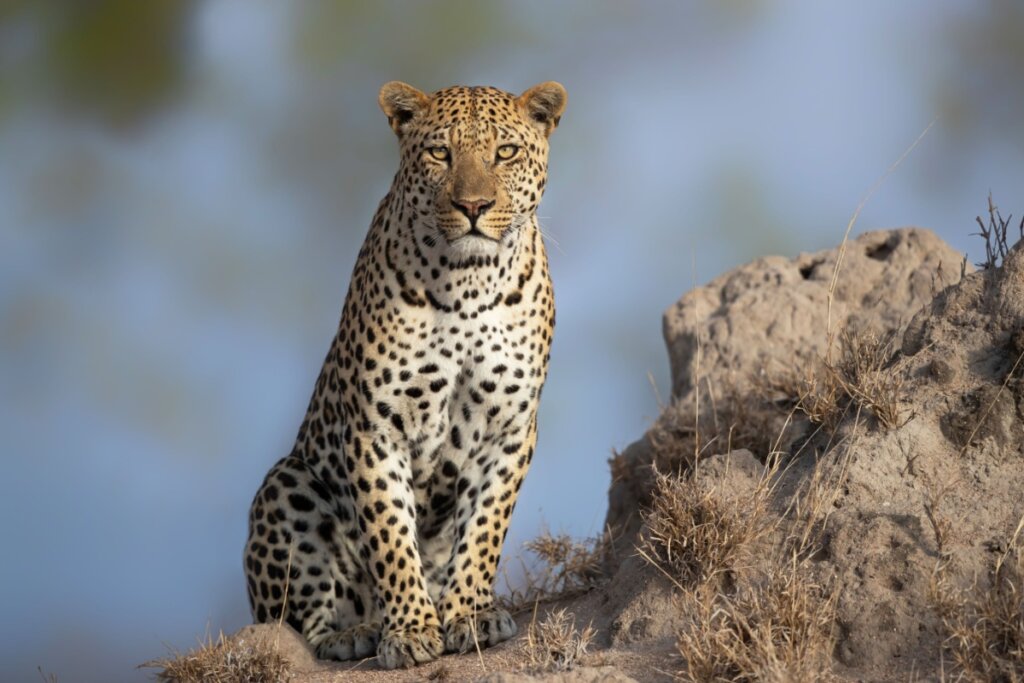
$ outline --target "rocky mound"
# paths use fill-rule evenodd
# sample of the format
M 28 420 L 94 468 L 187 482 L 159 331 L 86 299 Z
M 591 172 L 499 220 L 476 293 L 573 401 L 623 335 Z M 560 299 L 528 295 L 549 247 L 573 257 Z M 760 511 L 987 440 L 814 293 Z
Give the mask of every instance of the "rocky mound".
M 953 587 L 992 590 L 992 567 L 1007 558 L 1024 510 L 1024 242 L 1010 251 L 1001 267 L 975 272 L 928 230 L 911 229 L 868 233 L 849 243 L 833 285 L 840 249 L 788 259 L 762 258 L 687 294 L 665 314 L 664 330 L 673 372 L 674 401 L 647 435 L 614 460 L 608 525 L 621 530 L 620 551 L 636 545 L 647 531 L 638 512 L 651 504 L 652 470 L 729 470 L 715 460 L 736 461 L 726 444 L 748 446 L 763 464 L 770 454 L 786 463 L 771 514 L 782 517 L 821 466 L 836 465 L 837 488 L 818 524 L 813 561 L 815 575 L 835 591 L 834 655 L 837 674 L 864 680 L 907 680 L 909 675 L 937 675 L 940 657 L 958 657 L 941 649 L 949 634 L 949 599 L 969 600 Z M 633 559 L 625 561 L 611 586 L 621 581 L 623 616 L 649 602 L 647 613 L 617 623 L 631 632 L 651 631 L 641 625 L 653 620 L 678 630 L 678 616 L 664 607 L 668 586 L 631 591 L 638 568 Z M 743 488 L 733 472 L 729 481 L 714 473 L 721 491 Z M 1018 592 L 1016 600 L 1019 638 L 1024 613 Z M 741 470 L 752 466 L 744 451 Z M 982 676 L 977 680 L 1018 680 Z
M 664 314 L 663 328 L 671 368 L 673 403 L 665 417 L 687 417 L 702 399 L 706 405 L 701 420 L 719 417 L 723 425 L 745 416 L 744 424 L 730 425 L 753 440 L 769 443 L 777 437 L 781 423 L 756 410 L 764 382 L 814 366 L 827 350 L 830 330 L 855 329 L 880 335 L 898 330 L 945 288 L 959 282 L 964 259 L 930 231 L 916 228 L 865 233 L 842 248 L 788 258 L 764 257 L 740 267 L 685 295 Z M 634 532 L 638 523 L 638 510 L 645 504 L 651 487 L 647 471 L 654 460 L 647 435 L 614 461 L 607 524 Z M 728 394 L 727 415 L 720 416 L 709 408 L 716 395 Z M 749 407 L 751 415 L 732 415 Z

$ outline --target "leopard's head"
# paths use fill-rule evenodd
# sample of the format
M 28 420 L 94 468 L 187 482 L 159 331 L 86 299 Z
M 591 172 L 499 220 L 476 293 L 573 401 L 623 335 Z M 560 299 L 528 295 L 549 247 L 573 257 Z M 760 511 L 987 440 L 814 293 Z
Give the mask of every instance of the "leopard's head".
M 493 254 L 514 241 L 536 211 L 546 184 L 549 136 L 558 124 L 566 102 L 566 91 L 558 82 L 543 82 L 518 96 L 490 87 L 451 87 L 429 95 L 398 81 L 383 85 L 378 101 L 400 141 L 401 161 L 392 191 L 400 194 L 407 210 L 414 212 L 417 220 L 411 222 L 418 238 L 428 247 L 441 247 L 456 257 Z

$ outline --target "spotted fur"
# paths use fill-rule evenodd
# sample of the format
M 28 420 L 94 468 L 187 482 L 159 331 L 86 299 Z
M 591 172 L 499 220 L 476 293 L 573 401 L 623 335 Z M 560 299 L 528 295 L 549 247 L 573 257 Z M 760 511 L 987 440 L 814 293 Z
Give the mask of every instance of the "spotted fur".
M 323 366 L 292 452 L 273 466 L 252 502 L 244 561 L 253 616 L 258 623 L 282 619 L 302 633 L 321 658 L 345 660 L 376 654 L 383 668 L 405 667 L 471 648 L 496 644 L 516 634 L 515 622 L 492 599 L 496 568 L 516 498 L 534 452 L 538 403 L 546 375 L 554 322 L 554 301 L 545 252 L 535 214 L 546 184 L 548 137 L 558 123 L 566 98 L 563 86 L 549 81 L 517 96 L 489 87 L 452 87 L 429 95 L 394 81 L 381 88 L 380 104 L 399 139 L 401 162 L 390 191 L 379 206 L 355 266 L 339 327 Z

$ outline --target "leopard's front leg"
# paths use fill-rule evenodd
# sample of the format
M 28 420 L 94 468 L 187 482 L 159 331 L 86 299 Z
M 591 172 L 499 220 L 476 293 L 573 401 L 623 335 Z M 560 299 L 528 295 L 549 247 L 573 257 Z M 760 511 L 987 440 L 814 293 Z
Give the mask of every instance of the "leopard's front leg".
M 443 653 L 443 645 L 438 613 L 428 594 L 416 540 L 415 501 L 411 483 L 411 467 L 409 456 L 380 433 L 365 433 L 354 438 L 351 445 L 354 467 L 349 479 L 354 492 L 362 558 L 374 584 L 378 608 L 383 623 L 377 654 L 381 666 L 386 669 L 403 668 L 434 660 Z M 377 467 L 361 469 L 362 462 L 376 462 Z
M 500 555 L 517 495 L 532 457 L 536 440 L 535 419 L 531 419 L 525 435 L 520 434 L 498 441 L 489 455 L 480 455 L 467 461 L 466 470 L 461 474 L 457 488 L 461 493 L 458 500 L 455 543 L 445 588 L 438 606 L 444 631 L 445 650 L 449 652 L 466 652 L 478 645 L 482 647 L 492 646 L 514 636 L 518 629 L 507 611 L 495 606 L 493 592 Z

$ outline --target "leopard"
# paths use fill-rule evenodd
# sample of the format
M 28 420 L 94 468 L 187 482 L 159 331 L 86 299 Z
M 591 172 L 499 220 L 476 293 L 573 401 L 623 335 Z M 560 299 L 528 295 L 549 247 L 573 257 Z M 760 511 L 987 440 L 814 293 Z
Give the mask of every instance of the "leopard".
M 251 503 L 243 562 L 252 617 L 256 623 L 287 623 L 302 635 L 318 658 L 332 660 L 375 658 L 383 669 L 407 668 L 451 654 L 496 645 L 516 635 L 516 621 L 494 598 L 499 560 L 517 497 L 535 452 L 539 401 L 548 371 L 555 319 L 554 295 L 544 241 L 536 213 L 547 183 L 549 137 L 560 122 L 567 98 L 565 87 L 554 81 L 540 83 L 517 95 L 489 86 L 453 86 L 428 94 L 395 80 L 381 87 L 378 102 L 399 142 L 399 166 L 358 253 L 339 322 L 291 451 L 271 467 Z

